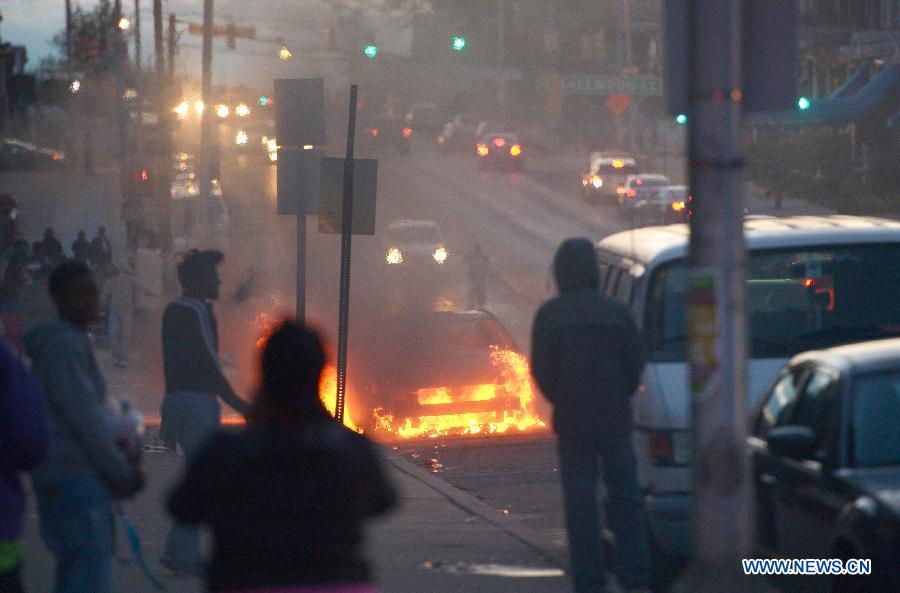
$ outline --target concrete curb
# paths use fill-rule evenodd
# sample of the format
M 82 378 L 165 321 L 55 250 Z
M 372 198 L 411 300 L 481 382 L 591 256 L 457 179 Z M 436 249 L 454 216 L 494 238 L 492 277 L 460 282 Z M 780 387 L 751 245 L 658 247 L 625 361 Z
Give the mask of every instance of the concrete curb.
M 515 520 L 504 516 L 480 499 L 453 486 L 448 482 L 425 469 L 415 466 L 398 453 L 382 444 L 382 458 L 404 474 L 415 479 L 444 497 L 451 503 L 462 510 L 475 516 L 500 529 L 511 537 L 533 549 L 555 566 L 565 568 L 568 563 L 566 552 L 537 530 L 514 522 Z

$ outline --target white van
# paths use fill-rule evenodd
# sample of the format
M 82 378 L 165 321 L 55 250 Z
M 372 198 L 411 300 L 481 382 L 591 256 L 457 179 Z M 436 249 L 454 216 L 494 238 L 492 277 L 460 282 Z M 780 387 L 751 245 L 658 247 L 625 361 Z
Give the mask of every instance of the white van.
M 787 360 L 796 353 L 851 342 L 900 335 L 900 222 L 864 217 L 832 216 L 824 217 L 756 218 L 745 220 L 748 332 L 751 336 L 748 395 L 751 407 Z M 689 230 L 686 224 L 677 225 L 641 228 L 612 235 L 596 244 L 601 291 L 628 303 L 646 341 L 648 360 L 640 387 L 634 397 L 635 447 L 654 547 L 674 556 L 690 554 L 690 406 L 686 357 L 685 292 Z

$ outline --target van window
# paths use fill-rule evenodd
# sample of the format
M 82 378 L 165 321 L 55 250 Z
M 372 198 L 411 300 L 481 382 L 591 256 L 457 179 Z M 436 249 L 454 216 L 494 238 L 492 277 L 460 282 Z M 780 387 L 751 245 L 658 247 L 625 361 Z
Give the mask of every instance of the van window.
M 630 273 L 626 270 L 622 270 L 622 272 L 614 296 L 618 299 L 626 303 L 630 302 L 631 291 L 633 282 L 633 279 Z
M 802 351 L 900 334 L 900 244 L 876 244 L 759 251 L 749 253 L 746 267 L 748 322 L 753 358 L 786 357 Z M 683 259 L 658 267 L 651 275 L 645 312 L 644 327 L 651 361 L 684 361 L 686 344 L 685 294 L 687 267 Z
M 616 266 L 611 266 L 609 276 L 603 292 L 609 296 L 615 296 L 620 279 L 624 271 L 620 268 Z
M 605 288 L 606 279 L 611 267 L 608 263 L 598 259 L 598 291 L 603 292 Z

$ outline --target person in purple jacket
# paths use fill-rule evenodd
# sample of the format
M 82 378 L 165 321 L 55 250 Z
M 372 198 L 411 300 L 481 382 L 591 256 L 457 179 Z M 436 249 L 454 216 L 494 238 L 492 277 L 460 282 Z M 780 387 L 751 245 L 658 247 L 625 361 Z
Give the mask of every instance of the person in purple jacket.
M 22 533 L 25 504 L 25 498 L 18 474 L 38 467 L 44 460 L 49 445 L 49 432 L 41 395 L 37 384 L 20 361 L 5 344 L 0 343 L 0 446 L 0 592 L 18 593 L 23 592 L 20 575 L 22 556 L 19 539 Z

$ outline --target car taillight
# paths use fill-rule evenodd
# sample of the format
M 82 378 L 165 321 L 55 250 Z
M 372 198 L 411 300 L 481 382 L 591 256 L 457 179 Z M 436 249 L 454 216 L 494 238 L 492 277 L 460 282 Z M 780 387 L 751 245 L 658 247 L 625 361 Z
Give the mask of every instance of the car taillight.
M 377 128 L 371 128 L 369 134 L 370 132 L 370 136 L 374 138 L 378 136 L 379 132 L 379 129 Z
M 507 142 L 506 143 L 506 139 L 502 138 L 495 138 L 493 142 L 494 146 L 501 148 L 505 146 Z
M 411 127 L 404 127 L 401 132 L 404 138 L 408 138 L 411 136 L 412 132 L 413 131 Z
M 486 156 L 489 154 L 489 150 L 487 146 L 487 145 L 478 143 L 477 148 L 477 152 L 478 156 Z
M 511 146 L 510 151 L 510 155 L 513 157 L 517 157 L 522 154 L 522 150 L 520 146 L 516 144 L 516 145 Z
M 630 198 L 636 198 L 637 193 L 635 189 L 629 189 L 626 193 L 627 197 Z
M 672 204 L 672 208 L 675 212 L 679 212 L 685 209 L 685 204 L 684 200 L 679 202 L 673 202 Z

